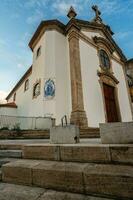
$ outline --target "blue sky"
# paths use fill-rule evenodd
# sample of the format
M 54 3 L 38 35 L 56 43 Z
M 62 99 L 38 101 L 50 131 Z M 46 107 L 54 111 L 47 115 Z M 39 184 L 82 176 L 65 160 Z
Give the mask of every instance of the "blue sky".
M 69 22 L 67 16 L 66 18 L 67 11 L 72 4 L 76 10 L 78 15 L 77 18 L 88 20 L 90 20 L 93 18 L 94 14 L 91 8 L 92 5 L 97 4 L 102 12 L 102 16 L 104 23 L 110 25 L 114 33 L 115 33 L 114 38 L 125 54 L 129 58 L 133 57 L 133 0 L 0 0 L 0 99 L 4 97 L 12 88 L 24 73 L 28 69 L 32 63 L 32 53 L 28 46 L 29 41 L 35 31 L 41 20 L 54 19 L 58 19 L 65 23 Z

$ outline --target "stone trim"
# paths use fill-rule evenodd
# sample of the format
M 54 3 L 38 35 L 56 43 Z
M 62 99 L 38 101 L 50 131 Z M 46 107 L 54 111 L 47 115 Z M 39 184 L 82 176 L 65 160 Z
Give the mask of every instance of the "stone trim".
M 104 94 L 104 90 L 103 85 L 104 83 L 110 86 L 114 87 L 115 97 L 116 106 L 118 117 L 119 122 L 123 121 L 122 120 L 121 116 L 119 103 L 118 98 L 118 90 L 117 85 L 119 82 L 114 76 L 113 78 L 111 73 L 109 77 L 109 74 L 101 73 L 98 72 L 98 75 L 100 79 L 99 78 L 99 83 L 101 88 L 102 94 L 103 103 L 105 118 L 105 122 L 107 123 L 108 121 L 106 107 Z
M 72 27 L 69 29 L 68 38 L 69 44 L 70 62 L 70 66 L 71 84 L 72 104 L 72 109 L 70 122 L 72 123 L 70 124 L 75 124 L 79 126 L 80 127 L 88 127 L 88 124 L 86 114 L 84 110 L 84 103 L 83 96 L 82 81 L 81 68 L 80 57 L 79 42 L 78 31 L 80 31 L 75 28 L 77 27 Z

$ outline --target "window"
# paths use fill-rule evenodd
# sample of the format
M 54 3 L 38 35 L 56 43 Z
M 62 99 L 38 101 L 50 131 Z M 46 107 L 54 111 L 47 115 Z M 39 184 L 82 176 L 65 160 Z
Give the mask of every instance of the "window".
M 27 91 L 29 88 L 29 80 L 28 78 L 25 82 L 24 89 L 24 91 Z
M 13 100 L 14 101 L 16 101 L 16 93 L 14 93 Z
M 107 54 L 104 50 L 100 50 L 100 57 L 101 67 L 105 70 L 111 69 L 110 68 L 110 62 L 109 58 Z
M 40 57 L 41 51 L 41 45 L 37 50 L 36 57 L 37 59 L 39 55 Z
M 38 83 L 40 82 L 36 83 L 33 89 L 33 97 L 37 97 L 40 93 L 40 83 Z

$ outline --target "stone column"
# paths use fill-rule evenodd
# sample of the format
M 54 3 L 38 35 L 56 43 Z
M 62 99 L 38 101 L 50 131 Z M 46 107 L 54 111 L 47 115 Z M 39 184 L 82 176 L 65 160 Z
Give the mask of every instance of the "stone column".
M 83 94 L 82 83 L 81 69 L 80 58 L 79 42 L 79 38 L 77 32 L 78 31 L 77 28 L 73 27 L 71 27 L 68 33 L 69 46 L 70 60 L 70 65 L 71 83 L 71 87 L 72 103 L 72 107 L 71 118 L 70 120 L 71 124 L 75 124 L 83 128 L 88 127 L 88 124 L 86 114 L 84 110 Z

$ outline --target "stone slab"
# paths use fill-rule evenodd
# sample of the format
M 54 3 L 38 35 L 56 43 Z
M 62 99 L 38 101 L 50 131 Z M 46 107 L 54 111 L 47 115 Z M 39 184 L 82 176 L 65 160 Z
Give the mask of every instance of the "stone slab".
M 36 186 L 42 187 L 47 189 L 51 189 L 68 192 L 79 193 L 88 195 L 90 194 L 100 196 L 116 197 L 120 199 L 127 199 L 125 198 L 131 199 L 133 196 L 133 167 L 129 165 L 106 164 L 84 163 L 64 162 L 48 161 L 25 160 L 21 161 L 7 164 L 2 167 L 3 177 L 3 181 L 7 182 L 19 184 L 30 185 L 32 184 Z
M 2 171 L 0 169 L 0 181 L 2 181 Z
M 109 150 L 110 148 L 111 159 L 113 162 L 124 163 L 129 164 L 133 164 L 133 145 L 128 145 L 124 146 L 126 145 L 123 145 L 119 146 L 110 146 Z
M 8 163 L 2 166 L 2 180 L 5 182 L 21 184 L 27 185 L 31 185 L 32 183 L 32 170 L 33 166 L 38 165 L 39 163 L 39 161 L 27 160 L 16 160 L 18 161 Z
M 22 156 L 22 151 L 20 150 L 0 150 L 0 157 L 3 158 L 21 158 Z
M 119 199 L 123 198 L 127 198 L 132 199 L 133 195 L 133 168 L 132 166 L 116 165 L 92 164 L 94 165 L 88 165 L 84 170 L 84 175 L 85 193 L 88 194 L 93 193 L 97 194 L 106 195 L 112 196 L 119 197 Z
M 72 145 L 53 145 L 49 144 L 51 145 L 27 145 L 23 147 L 23 158 L 37 159 L 54 160 L 60 161 L 87 162 L 108 162 L 111 160 L 110 156 L 109 147 L 107 146 L 96 146 L 98 145 L 90 146 L 86 145 L 82 146 Z
M 27 145 L 23 147 L 23 158 L 29 159 L 27 158 L 38 159 L 53 160 L 60 160 L 59 157 L 59 148 L 58 146 L 46 145 Z
M 110 145 L 106 144 L 91 144 L 81 143 L 83 144 L 77 143 L 79 144 L 62 144 L 58 145 L 54 144 L 28 145 L 24 146 L 23 151 L 23 158 L 30 159 L 35 159 L 50 160 L 57 161 L 78 162 L 82 162 L 87 163 L 91 162 L 100 163 L 114 163 L 114 162 L 118 163 L 133 164 L 133 145 L 131 144 L 114 144 Z
M 92 196 L 84 195 L 80 194 L 76 194 L 65 192 L 52 191 L 51 189 L 50 191 L 48 190 L 47 189 L 43 196 L 38 199 L 39 200 L 109 200 L 108 198 L 104 198 L 95 196 L 96 197 Z M 113 198 L 109 199 L 111 200 Z
M 2 167 L 2 165 L 3 165 L 10 162 L 18 160 L 15 158 L 0 158 L 0 167 Z
M 107 198 L 97 197 L 86 195 L 76 194 L 64 192 L 59 192 L 51 190 L 46 190 L 42 188 L 36 187 L 25 186 L 13 184 L 4 183 L 0 183 L 0 200 L 110 200 Z
M 60 126 L 52 127 L 50 130 L 50 143 L 55 144 L 71 144 L 78 143 L 79 141 L 79 128 L 73 125 L 68 125 L 70 126 L 63 126 L 65 127 Z
M 118 122 L 114 123 L 108 123 L 100 124 L 100 134 L 102 143 L 107 144 L 133 144 L 133 122 Z
M 110 156 L 109 147 L 101 146 L 89 146 L 85 145 L 87 146 L 60 146 L 60 158 L 62 161 L 66 161 L 81 162 L 110 162 L 111 160 Z
M 84 193 L 84 187 L 82 175 L 85 164 L 68 163 L 60 162 L 44 161 L 46 162 L 41 162 L 38 166 L 34 167 L 33 168 L 33 184 L 40 187 L 44 187 L 45 188 L 71 192 Z
M 40 196 L 44 194 L 45 190 L 46 189 L 41 188 L 25 186 L 13 184 L 4 183 L 0 183 L 0 200 L 38 200 Z

